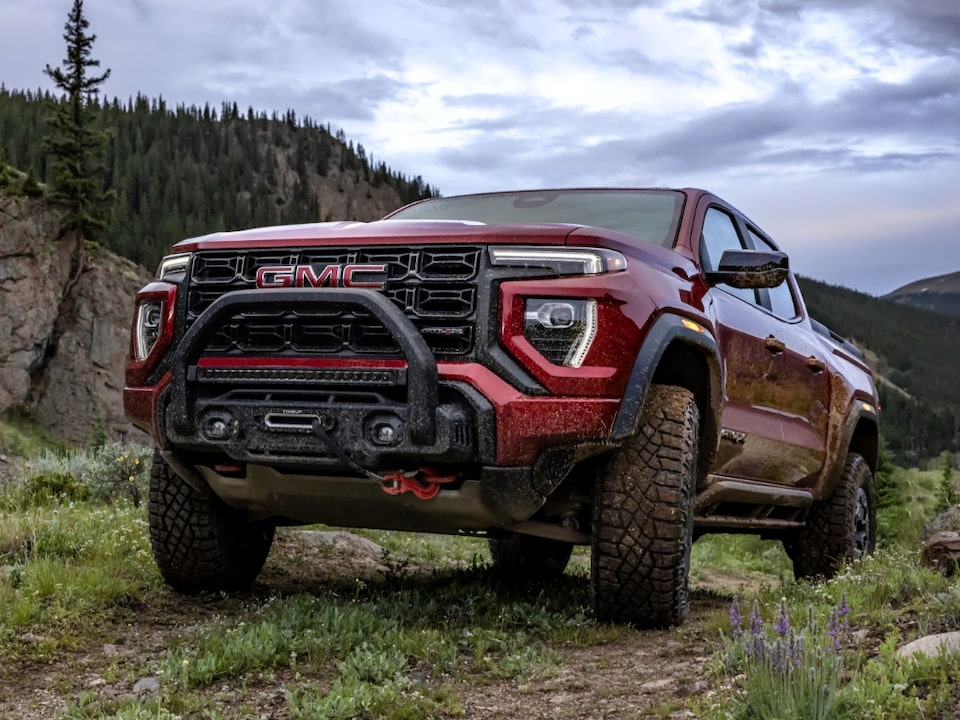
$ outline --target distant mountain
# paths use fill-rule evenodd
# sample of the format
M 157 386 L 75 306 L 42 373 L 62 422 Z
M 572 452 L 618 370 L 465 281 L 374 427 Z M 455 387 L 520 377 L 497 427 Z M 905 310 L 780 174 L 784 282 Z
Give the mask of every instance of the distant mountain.
M 881 432 L 889 447 L 901 461 L 913 462 L 920 458 L 933 456 L 948 448 L 956 449 L 960 439 L 960 365 L 956 360 L 960 355 L 960 317 L 946 316 L 891 299 L 877 298 L 848 289 L 800 277 L 800 284 L 809 313 L 835 331 L 851 339 L 864 350 L 876 377 L 881 401 Z M 952 276 L 955 283 L 960 283 L 959 273 Z
M 960 271 L 916 281 L 897 289 L 882 298 L 896 303 L 932 311 L 940 314 L 960 317 Z

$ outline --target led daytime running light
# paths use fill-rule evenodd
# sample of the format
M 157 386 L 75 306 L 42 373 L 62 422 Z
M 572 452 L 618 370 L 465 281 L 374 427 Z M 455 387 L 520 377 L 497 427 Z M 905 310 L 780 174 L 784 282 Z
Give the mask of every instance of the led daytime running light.
M 190 253 L 184 253 L 166 256 L 162 259 L 156 274 L 156 279 L 160 280 L 169 275 L 185 271 L 188 265 L 191 256 Z
M 576 274 L 593 275 L 608 272 L 618 272 L 626 269 L 626 259 L 620 252 L 596 248 L 547 248 L 524 246 L 491 246 L 489 250 L 491 263 L 497 266 L 528 267 L 540 267 L 550 269 L 560 275 L 572 275 Z

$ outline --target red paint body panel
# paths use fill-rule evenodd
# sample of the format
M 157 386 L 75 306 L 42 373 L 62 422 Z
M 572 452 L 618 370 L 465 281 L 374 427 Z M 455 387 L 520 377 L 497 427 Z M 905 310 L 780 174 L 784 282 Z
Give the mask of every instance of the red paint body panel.
M 173 247 L 172 252 L 176 253 L 197 251 L 238 249 L 254 247 L 263 249 L 297 247 L 408 245 L 413 241 L 419 244 L 447 244 L 487 242 L 510 244 L 554 245 L 563 244 L 567 234 L 574 228 L 554 225 L 531 226 L 527 225 L 493 227 L 459 222 L 401 221 L 382 221 L 373 223 L 338 222 L 264 228 L 214 234 L 182 241 Z
M 548 277 L 527 271 L 512 276 L 500 265 L 491 265 L 489 316 L 478 318 L 491 337 L 478 339 L 477 360 L 435 362 L 440 383 L 465 383 L 482 398 L 469 412 L 492 412 L 495 428 L 495 466 L 506 468 L 533 467 L 546 449 L 616 447 L 624 438 L 612 435 L 623 407 L 640 398 L 651 381 L 685 384 L 697 393 L 704 430 L 704 456 L 713 459 L 710 475 L 808 489 L 816 500 L 829 492 L 860 420 L 875 437 L 876 410 L 861 409 L 860 402 L 876 407 L 877 398 L 868 369 L 859 358 L 814 328 L 792 277 L 787 286 L 795 298 L 796 317 L 776 317 L 765 290 L 757 290 L 752 303 L 707 277 L 701 265 L 701 240 L 711 209 L 726 214 L 747 248 L 753 247 L 748 233 L 761 233 L 747 217 L 711 193 L 685 188 L 673 247 L 650 243 L 612 229 L 559 223 L 485 225 L 477 222 L 387 219 L 372 223 L 341 222 L 267 228 L 209 235 L 182 241 L 173 248 L 175 254 L 290 249 L 292 255 L 305 248 L 391 248 L 504 245 L 543 248 L 599 248 L 621 254 L 627 263 L 624 271 Z M 145 360 L 128 364 L 124 403 L 129 418 L 163 444 L 161 393 L 172 389 L 168 362 L 176 336 L 179 278 L 150 283 L 138 296 L 138 303 L 159 299 L 166 304 L 161 338 Z M 580 367 L 566 367 L 550 362 L 525 335 L 525 304 L 528 298 L 593 300 L 597 309 L 597 333 Z M 202 368 L 409 368 L 406 361 L 397 358 L 245 355 L 234 349 L 232 355 L 203 355 L 195 363 Z M 650 335 L 664 318 L 705 338 L 702 346 L 681 337 L 668 347 L 650 349 Z M 342 263 L 367 262 L 350 258 L 312 268 L 293 259 L 272 263 L 292 277 L 330 276 Z M 659 364 L 663 357 L 690 359 L 690 352 L 704 361 L 686 368 Z M 357 396 L 378 392 L 357 387 Z M 709 377 L 694 377 L 693 372 L 713 372 Z

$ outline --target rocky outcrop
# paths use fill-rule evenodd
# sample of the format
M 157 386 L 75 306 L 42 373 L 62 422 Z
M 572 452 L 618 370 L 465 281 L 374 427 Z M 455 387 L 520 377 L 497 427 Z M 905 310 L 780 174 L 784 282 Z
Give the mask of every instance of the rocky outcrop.
M 21 197 L 8 197 L 0 192 L 0 412 L 24 404 L 31 390 L 33 379 L 42 369 L 60 310 L 61 298 L 70 276 L 71 262 L 77 243 L 75 236 L 58 237 L 60 216 L 45 204 Z
M 129 336 L 136 292 L 150 279 L 146 270 L 101 248 L 88 253 L 85 269 L 61 306 L 46 367 L 34 387 L 30 400 L 40 422 L 71 442 L 85 444 L 92 439 L 95 418 L 103 421 L 108 440 L 117 440 L 127 436 L 133 430 L 124 416 L 122 404 L 124 369 L 129 347 Z
M 0 413 L 14 406 L 27 406 L 43 425 L 60 438 L 82 445 L 91 442 L 101 419 L 110 440 L 133 432 L 123 413 L 121 395 L 135 292 L 150 278 L 145 270 L 102 249 L 89 249 L 83 273 L 72 283 L 70 268 L 77 241 L 74 236 L 58 237 L 59 215 L 40 201 L 0 196 Z

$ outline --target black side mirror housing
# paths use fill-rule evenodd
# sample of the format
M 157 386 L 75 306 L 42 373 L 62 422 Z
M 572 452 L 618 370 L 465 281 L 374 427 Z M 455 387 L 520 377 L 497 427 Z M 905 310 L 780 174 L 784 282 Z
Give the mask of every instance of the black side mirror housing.
M 703 273 L 706 280 L 710 285 L 724 284 L 741 289 L 772 288 L 779 286 L 786 280 L 789 274 L 789 258 L 784 252 L 768 250 L 725 250 L 721 256 L 718 269 Z

